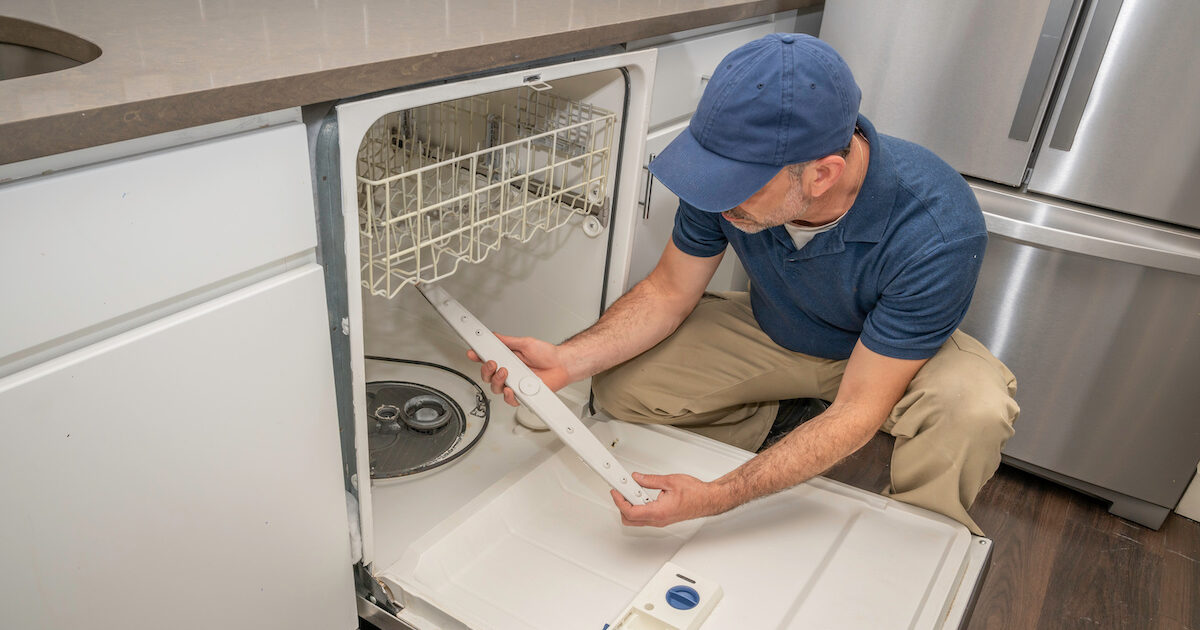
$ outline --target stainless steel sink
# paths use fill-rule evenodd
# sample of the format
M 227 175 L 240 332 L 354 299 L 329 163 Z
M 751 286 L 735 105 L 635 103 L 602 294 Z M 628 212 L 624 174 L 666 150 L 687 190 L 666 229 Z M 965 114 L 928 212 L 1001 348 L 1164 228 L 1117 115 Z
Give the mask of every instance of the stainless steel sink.
M 47 26 L 15 18 L 0 16 L 0 81 L 64 70 L 92 61 L 100 56 L 101 50 L 98 46 L 75 35 Z

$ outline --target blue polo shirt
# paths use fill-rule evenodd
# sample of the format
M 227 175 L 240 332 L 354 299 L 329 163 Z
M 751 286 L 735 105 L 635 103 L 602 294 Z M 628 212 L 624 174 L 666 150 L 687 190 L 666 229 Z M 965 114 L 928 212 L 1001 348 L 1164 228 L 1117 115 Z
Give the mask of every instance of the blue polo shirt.
M 903 359 L 931 358 L 963 319 L 973 294 L 987 240 L 985 221 L 972 191 L 958 173 L 930 151 L 910 142 L 878 133 L 861 115 L 858 121 L 870 145 L 868 171 L 854 204 L 835 228 L 817 235 L 799 251 L 783 225 L 754 234 L 743 233 L 717 213 L 707 213 L 681 201 L 672 237 L 677 249 L 694 256 L 709 257 L 722 253 L 730 243 L 751 278 L 751 301 L 756 321 L 774 342 L 793 351 L 830 359 L 847 359 L 858 340 L 877 354 Z

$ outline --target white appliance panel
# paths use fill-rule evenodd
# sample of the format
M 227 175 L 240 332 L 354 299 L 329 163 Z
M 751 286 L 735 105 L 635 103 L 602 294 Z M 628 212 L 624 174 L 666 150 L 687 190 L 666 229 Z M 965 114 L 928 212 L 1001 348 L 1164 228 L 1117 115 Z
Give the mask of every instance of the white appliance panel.
M 354 597 L 337 431 L 321 268 L 308 265 L 0 380 L 0 495 L 6 498 L 0 554 L 0 626 L 8 628 L 159 628 L 165 623 L 182 630 L 243 627 L 302 629 L 355 628 Z
M 277 262 L 317 246 L 304 125 L 292 123 L 181 146 L 0 185 L 0 231 L 5 237 L 5 247 L 0 248 L 0 268 L 21 271 L 0 274 L 0 292 L 13 307 L 0 310 L 0 361 L 61 337 L 146 308 L 259 267 Z

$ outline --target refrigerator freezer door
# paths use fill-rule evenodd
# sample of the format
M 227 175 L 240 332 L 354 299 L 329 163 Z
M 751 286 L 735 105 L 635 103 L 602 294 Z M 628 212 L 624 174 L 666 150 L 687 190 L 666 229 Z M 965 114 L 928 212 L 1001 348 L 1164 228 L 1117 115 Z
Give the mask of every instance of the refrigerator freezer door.
M 861 111 L 884 133 L 906 139 L 929 148 L 962 173 L 1017 186 L 1024 176 L 1054 76 L 1061 63 L 1064 35 L 1069 31 L 1075 12 L 1073 0 L 1029 0 L 1017 3 L 950 0 L 919 2 L 879 3 L 868 0 L 843 0 L 826 4 L 820 35 L 844 56 L 863 92 Z
M 1112 512 L 1156 527 L 1143 515 L 1150 506 L 1124 505 L 1126 498 L 1159 506 L 1160 517 L 1179 500 L 1200 456 L 1200 431 L 1196 431 L 1195 410 L 1200 404 L 1195 378 L 1200 366 L 1200 238 L 1181 230 L 1168 230 L 1064 202 L 1043 201 L 986 186 L 974 185 L 992 236 L 973 302 L 961 327 L 989 347 L 1016 375 L 1021 416 L 1004 452 L 1009 457 L 1071 479 L 1057 479 L 1115 501 Z M 1120 497 L 1096 491 L 1097 487 L 1119 493 Z
M 1194 34 L 1200 29 L 1200 3 L 1102 0 L 1095 4 L 1065 81 L 1066 91 L 1056 104 L 1051 127 L 1044 140 L 1028 187 L 1032 190 L 1163 221 L 1200 228 L 1200 178 L 1195 177 L 1200 168 L 1200 75 L 1191 65 L 1200 53 L 1200 44 Z

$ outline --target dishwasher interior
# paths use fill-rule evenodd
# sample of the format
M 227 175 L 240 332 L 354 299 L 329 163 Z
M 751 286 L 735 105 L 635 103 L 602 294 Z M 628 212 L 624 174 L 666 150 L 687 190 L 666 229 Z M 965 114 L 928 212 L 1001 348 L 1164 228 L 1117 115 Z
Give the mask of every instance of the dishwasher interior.
M 604 482 L 556 439 L 479 386 L 478 366 L 466 358 L 467 345 L 422 297 L 415 285 L 437 283 L 494 332 L 560 342 L 587 326 L 626 288 L 654 52 L 641 51 L 405 92 L 337 105 L 338 185 L 345 269 L 326 251 L 327 280 L 344 273 L 344 311 L 330 297 L 335 363 L 340 382 L 339 401 L 355 553 L 373 598 L 398 619 L 414 628 L 695 628 L 796 627 L 954 628 L 967 618 L 972 595 L 980 584 L 991 543 L 948 519 L 822 478 L 723 515 L 659 528 L 624 528 Z M 589 384 L 583 381 L 558 393 L 627 470 L 715 479 L 753 455 L 671 427 L 641 427 L 588 415 Z M 699 593 L 704 605 L 674 602 L 652 592 L 662 578 Z M 336 242 L 339 234 L 322 224 L 323 240 Z M 860 606 L 862 592 L 871 592 L 872 606 Z
M 624 84 L 616 70 L 530 87 L 523 87 L 433 104 L 385 115 L 372 126 L 360 148 L 358 164 L 364 355 L 417 360 L 449 367 L 476 380 L 479 367 L 466 358 L 466 345 L 432 310 L 413 285 L 437 282 L 498 332 L 559 342 L 596 320 L 600 312 L 608 248 L 608 211 L 612 193 L 619 112 L 623 109 Z M 552 437 L 522 427 L 514 421 L 514 410 L 501 402 L 480 407 L 474 388 L 456 384 L 458 405 L 466 410 L 462 436 L 430 450 L 431 473 L 385 477 L 378 469 L 383 447 L 372 447 L 375 563 L 387 566 L 400 557 L 401 545 L 416 539 L 450 514 L 434 505 L 452 509 L 465 503 L 521 461 L 553 442 Z M 462 381 L 458 375 L 432 372 L 426 367 L 365 358 L 366 382 L 442 379 Z M 561 394 L 580 413 L 587 400 L 588 383 L 576 383 Z M 444 431 L 402 433 L 407 441 L 436 441 Z M 368 431 L 378 423 L 378 402 L 367 401 Z M 471 449 L 470 467 L 458 468 L 453 456 Z
M 617 173 L 632 78 L 629 69 L 612 68 L 546 80 L 529 72 L 513 87 L 430 102 L 416 95 L 413 106 L 387 111 L 370 123 L 354 156 L 354 233 L 346 220 L 347 275 L 353 279 L 350 261 L 358 261 L 359 307 L 351 307 L 351 330 L 359 322 L 361 349 L 350 352 L 351 367 L 363 380 L 354 384 L 357 471 L 351 484 L 357 489 L 363 561 L 404 607 L 402 618 L 412 624 L 442 612 L 413 594 L 412 576 L 389 570 L 407 556 L 421 555 L 421 542 L 500 479 L 551 456 L 560 446 L 551 433 L 529 429 L 517 422 L 515 410 L 478 387 L 478 366 L 466 358 L 466 345 L 423 299 L 414 285 L 437 282 L 498 333 L 561 341 L 595 321 L 610 290 L 620 292 L 633 212 L 617 210 Z M 572 410 L 583 416 L 590 389 L 583 381 L 558 393 Z M 457 627 L 459 621 L 445 617 L 431 627 Z M 635 112 L 635 128 L 645 129 L 642 115 Z M 430 425 L 413 421 L 423 414 Z

